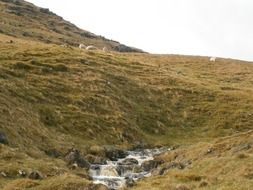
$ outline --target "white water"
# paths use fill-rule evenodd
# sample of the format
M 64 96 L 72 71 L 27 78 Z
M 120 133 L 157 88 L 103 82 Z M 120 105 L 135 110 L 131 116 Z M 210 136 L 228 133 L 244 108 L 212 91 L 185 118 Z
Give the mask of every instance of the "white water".
M 151 176 L 151 172 L 146 172 L 142 170 L 141 166 L 144 162 L 155 159 L 153 157 L 162 153 L 171 150 L 167 148 L 161 148 L 159 149 L 149 149 L 134 151 L 127 151 L 128 155 L 128 156 L 122 159 L 118 159 L 117 161 L 107 161 L 106 165 L 92 165 L 90 171 L 90 175 L 93 179 L 93 183 L 98 184 L 102 184 L 106 185 L 110 189 L 119 189 L 125 186 L 127 182 L 127 180 L 131 180 L 135 181 L 146 177 L 150 177 Z M 138 161 L 138 164 L 134 164 L 126 165 L 122 164 L 123 161 L 125 161 L 130 158 Z M 123 169 L 119 173 L 120 168 Z

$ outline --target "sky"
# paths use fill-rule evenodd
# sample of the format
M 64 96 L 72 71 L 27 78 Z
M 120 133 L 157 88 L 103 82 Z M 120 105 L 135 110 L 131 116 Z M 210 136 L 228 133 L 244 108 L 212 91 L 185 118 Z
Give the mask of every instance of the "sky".
M 81 28 L 96 34 L 104 36 L 109 39 L 115 40 L 127 45 L 139 48 L 151 53 L 166 54 L 173 54 L 196 55 L 213 56 L 246 60 L 253 61 L 253 0 L 70 0 L 27 0 L 38 6 L 48 8 L 52 11 Z

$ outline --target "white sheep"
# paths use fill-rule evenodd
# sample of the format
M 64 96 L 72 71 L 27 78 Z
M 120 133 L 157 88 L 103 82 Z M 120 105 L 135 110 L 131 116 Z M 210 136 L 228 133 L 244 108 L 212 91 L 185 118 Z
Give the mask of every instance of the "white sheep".
M 91 46 L 87 46 L 86 49 L 87 50 L 96 50 L 98 49 L 94 46 L 90 45 Z
M 108 52 L 108 51 L 107 47 L 103 47 L 102 51 L 103 49 L 103 52 Z
M 86 45 L 82 44 L 80 44 L 79 47 L 81 49 L 86 49 Z
M 59 46 L 65 48 L 69 47 L 67 44 L 62 44 Z
M 210 57 L 209 61 L 211 62 L 215 62 L 216 61 L 216 57 Z

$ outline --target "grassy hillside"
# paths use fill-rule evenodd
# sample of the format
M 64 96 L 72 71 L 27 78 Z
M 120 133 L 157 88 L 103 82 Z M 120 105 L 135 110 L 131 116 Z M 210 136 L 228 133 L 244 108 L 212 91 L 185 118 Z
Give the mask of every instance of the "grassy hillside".
M 32 4 L 22 0 L 0 0 L 0 33 L 9 35 L 21 38 L 39 41 L 47 43 L 62 44 L 66 44 L 77 47 L 81 43 L 88 45 L 94 45 L 101 49 L 104 47 L 118 51 L 141 52 L 141 50 L 123 45 L 118 42 L 106 39 L 102 36 L 99 36 L 87 31 L 81 29 L 57 15 L 47 9 L 38 7 Z
M 181 141 L 178 137 L 182 135 L 206 139 L 230 134 L 251 129 L 253 122 L 252 103 L 252 73 L 253 65 L 237 61 L 220 59 L 214 63 L 209 62 L 206 57 L 166 56 L 153 55 L 105 53 L 101 51 L 83 51 L 76 48 L 66 48 L 11 38 L 15 43 L 11 44 L 7 43 L 10 37 L 1 36 L 1 96 L 2 108 L 1 120 L 5 128 L 9 125 L 10 137 L 18 141 L 18 137 L 27 126 L 33 135 L 28 139 L 32 143 L 37 140 L 41 142 L 42 137 L 44 142 L 50 139 L 55 139 L 49 135 L 58 133 L 72 136 L 81 141 L 108 143 L 125 143 L 140 139 L 165 143 Z M 10 131 L 19 124 L 18 130 Z M 14 119 L 9 121 L 7 116 L 11 116 Z M 153 139 L 147 138 L 151 134 Z M 30 135 L 27 131 L 24 135 Z M 31 137 L 36 135 L 35 140 Z
M 207 143 L 200 142 L 190 146 L 183 146 L 160 157 L 166 162 L 158 171 L 162 171 L 161 169 L 173 163 L 182 164 L 189 162 L 192 163 L 184 168 L 175 167 L 171 167 L 162 174 L 156 173 L 154 177 L 139 182 L 135 187 L 131 188 L 133 190 L 144 190 L 148 189 L 153 190 L 159 190 L 163 189 L 170 190 L 214 190 L 218 189 L 227 190 L 251 190 L 253 183 L 253 164 L 252 160 L 253 154 L 252 144 L 253 130 L 223 138 L 219 138 L 211 142 Z
M 246 132 L 252 130 L 253 122 L 253 64 L 245 62 L 220 58 L 217 62 L 209 62 L 208 57 L 201 57 L 172 55 L 122 54 L 114 52 L 105 53 L 101 51 L 86 51 L 75 48 L 66 48 L 56 45 L 21 39 L 0 34 L 0 132 L 4 132 L 8 138 L 9 144 L 0 146 L 1 157 L 0 162 L 0 171 L 7 173 L 9 177 L 0 177 L 0 188 L 7 190 L 17 188 L 48 189 L 52 187 L 59 189 L 69 188 L 75 190 L 90 183 L 83 174 L 83 170 L 70 170 L 63 161 L 63 157 L 53 158 L 47 153 L 55 149 L 63 156 L 70 147 L 77 147 L 84 155 L 88 152 L 91 145 L 117 144 L 126 147 L 142 141 L 152 146 L 159 145 L 180 145 L 185 147 L 182 154 L 189 154 L 189 159 L 196 160 L 197 165 L 210 164 L 209 167 L 201 167 L 202 174 L 208 171 L 212 175 L 221 175 L 214 168 L 220 166 L 221 161 L 215 157 L 201 158 L 195 157 L 202 151 L 206 151 L 209 146 L 217 146 L 216 139 L 237 134 L 236 140 L 244 142 Z M 150 181 L 152 186 L 162 189 L 169 182 L 165 182 L 168 178 L 178 183 L 188 179 L 189 172 L 197 175 L 200 169 L 194 167 L 181 173 L 174 172 Z M 17 171 L 21 169 L 28 171 L 38 170 L 48 177 L 41 181 L 33 181 L 17 177 Z M 221 177 L 225 178 L 229 168 L 237 164 L 237 169 L 243 162 L 240 155 L 231 158 L 230 151 L 223 152 L 223 147 L 218 150 L 221 155 L 221 159 L 231 165 Z M 233 137 L 229 137 L 224 146 L 233 144 Z M 187 185 L 194 188 L 199 183 L 190 181 Z M 251 153 L 246 152 L 246 158 L 251 165 Z M 208 175 L 205 179 L 212 185 L 213 178 Z M 144 183 L 140 183 L 136 188 L 142 189 L 146 187 Z M 229 185 L 237 176 L 229 178 L 227 182 Z M 208 189 L 216 187 L 222 182 L 218 182 Z M 169 162 L 170 156 L 163 158 Z M 204 144 L 194 144 L 200 141 Z M 11 39 L 15 43 L 8 43 Z

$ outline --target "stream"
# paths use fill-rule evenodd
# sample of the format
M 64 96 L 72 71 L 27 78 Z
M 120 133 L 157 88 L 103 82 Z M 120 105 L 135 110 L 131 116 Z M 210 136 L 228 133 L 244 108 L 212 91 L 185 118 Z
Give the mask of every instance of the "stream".
M 94 184 L 102 184 L 107 186 L 111 190 L 116 190 L 126 186 L 140 179 L 151 176 L 151 171 L 144 167 L 143 168 L 143 163 L 154 159 L 154 157 L 160 154 L 170 150 L 171 149 L 165 148 L 157 148 L 155 149 L 148 149 L 131 151 L 127 151 L 126 154 L 127 156 L 124 158 L 118 159 L 115 161 L 107 161 L 105 165 L 99 165 L 97 164 L 91 165 L 89 172 Z

